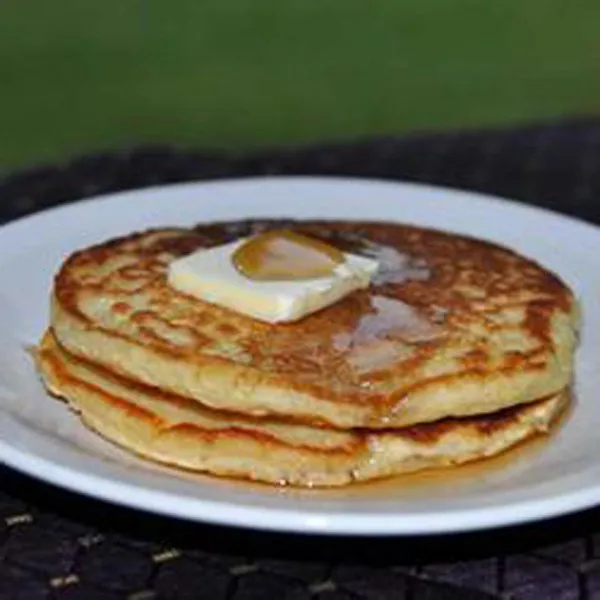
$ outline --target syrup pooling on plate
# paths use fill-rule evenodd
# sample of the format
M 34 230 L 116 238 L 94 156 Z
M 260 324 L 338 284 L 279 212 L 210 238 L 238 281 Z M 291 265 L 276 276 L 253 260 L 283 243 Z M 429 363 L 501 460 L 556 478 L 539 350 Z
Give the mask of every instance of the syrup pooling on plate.
M 332 274 L 337 266 L 345 263 L 345 258 L 342 252 L 336 248 L 322 241 L 287 230 L 272 230 L 252 237 L 243 243 L 233 254 L 232 261 L 238 271 L 250 279 L 261 281 L 301 280 L 327 276 Z

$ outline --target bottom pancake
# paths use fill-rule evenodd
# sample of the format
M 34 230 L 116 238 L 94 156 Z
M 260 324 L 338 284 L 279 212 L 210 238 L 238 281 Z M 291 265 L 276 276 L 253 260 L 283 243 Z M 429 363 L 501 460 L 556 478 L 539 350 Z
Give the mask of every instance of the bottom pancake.
M 451 419 L 389 431 L 352 430 L 346 431 L 319 428 L 279 421 L 253 419 L 202 408 L 198 403 L 126 380 L 69 354 L 59 346 L 51 333 L 46 332 L 36 352 L 37 366 L 50 393 L 65 399 L 87 426 L 105 438 L 134 453 L 164 464 L 188 470 L 270 483 L 304 486 L 336 486 L 431 468 L 456 465 L 498 454 L 540 432 L 546 432 L 568 403 L 569 396 L 567 392 L 529 404 L 474 418 Z

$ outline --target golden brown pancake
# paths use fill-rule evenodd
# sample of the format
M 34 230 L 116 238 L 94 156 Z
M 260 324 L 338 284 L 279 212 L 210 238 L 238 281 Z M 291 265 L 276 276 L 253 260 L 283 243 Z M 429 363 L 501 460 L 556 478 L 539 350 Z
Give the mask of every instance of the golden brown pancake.
M 51 324 L 58 340 L 70 353 L 133 380 L 194 401 L 206 407 L 257 416 L 270 416 L 341 428 L 392 428 L 462 416 L 485 414 L 557 394 L 571 382 L 578 315 L 576 302 L 570 290 L 559 278 L 536 263 L 505 248 L 461 236 L 392 223 L 290 222 L 284 226 L 327 240 L 341 248 L 380 259 L 382 271 L 370 289 L 356 292 L 335 304 L 296 323 L 269 325 L 180 293 L 167 285 L 166 274 L 169 263 L 180 256 L 270 227 L 282 228 L 281 222 L 250 222 L 202 225 L 195 228 L 153 230 L 102 243 L 71 255 L 58 271 L 53 291 Z
M 74 357 L 59 347 L 51 333 L 47 331 L 37 351 L 37 364 L 46 384 L 53 393 L 66 399 L 88 427 L 124 448 L 161 463 L 189 470 L 271 483 L 287 483 L 300 486 L 334 486 L 430 468 L 450 466 L 497 454 L 540 432 L 546 431 L 568 403 L 568 394 L 564 392 L 549 398 L 484 416 L 442 421 L 394 430 L 361 430 L 345 432 L 265 419 L 261 420 L 206 409 L 198 402 L 178 397 L 148 386 L 133 383 Z

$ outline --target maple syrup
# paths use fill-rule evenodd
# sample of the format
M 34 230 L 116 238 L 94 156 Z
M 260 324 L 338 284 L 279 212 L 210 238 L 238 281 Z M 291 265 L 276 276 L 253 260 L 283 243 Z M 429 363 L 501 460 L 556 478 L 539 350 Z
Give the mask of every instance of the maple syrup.
M 287 230 L 272 230 L 257 235 L 244 242 L 233 254 L 232 261 L 237 270 L 242 274 L 252 280 L 263 281 L 302 280 L 323 277 L 331 275 L 336 267 L 345 262 L 344 254 L 336 248 L 322 241 Z
M 354 483 L 340 487 L 307 489 L 292 487 L 285 488 L 286 495 L 321 499 L 325 500 L 348 499 L 370 500 L 419 497 L 424 495 L 445 493 L 449 490 L 469 490 L 473 484 L 479 484 L 518 465 L 534 459 L 542 453 L 568 422 L 573 412 L 575 400 L 571 399 L 557 416 L 547 432 L 540 432 L 526 439 L 496 455 L 489 457 L 483 457 L 460 465 L 427 469 L 411 473 L 404 473 L 380 479 Z

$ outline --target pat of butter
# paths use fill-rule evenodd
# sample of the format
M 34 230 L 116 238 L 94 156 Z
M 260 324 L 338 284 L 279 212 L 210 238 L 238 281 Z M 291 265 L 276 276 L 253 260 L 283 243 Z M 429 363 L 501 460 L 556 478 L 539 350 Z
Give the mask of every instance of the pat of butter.
M 254 281 L 239 273 L 232 262 L 233 252 L 247 240 L 241 239 L 231 243 L 198 251 L 170 263 L 168 271 L 168 283 L 175 289 L 210 303 L 222 306 L 262 321 L 273 323 L 295 321 L 336 302 L 355 290 L 368 287 L 378 268 L 378 262 L 372 259 L 345 253 L 346 262 L 336 266 L 330 276 L 292 281 Z

